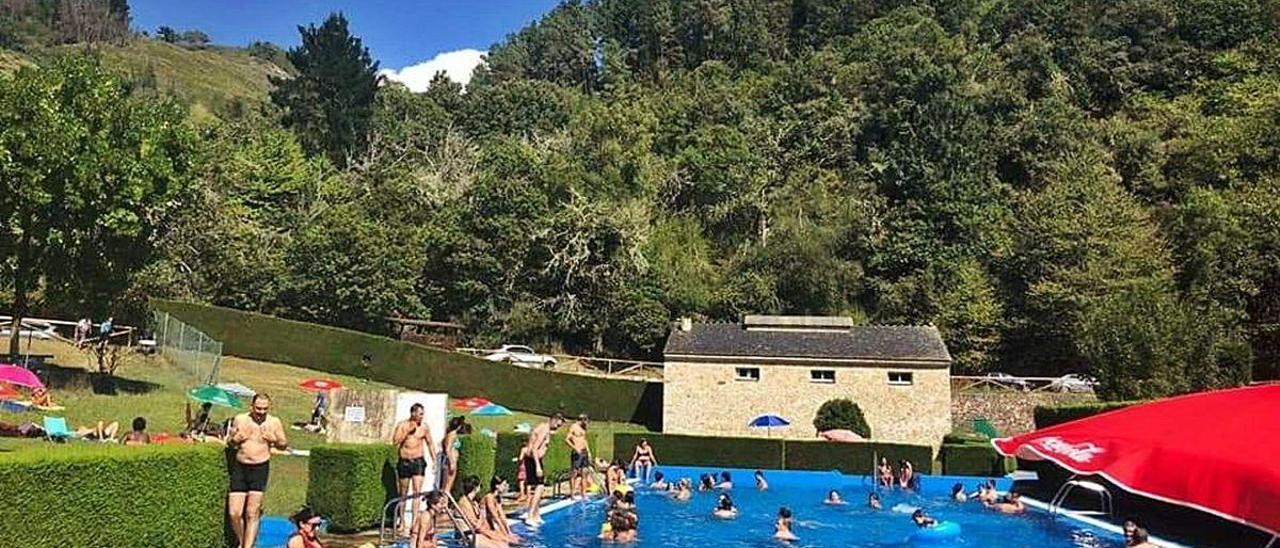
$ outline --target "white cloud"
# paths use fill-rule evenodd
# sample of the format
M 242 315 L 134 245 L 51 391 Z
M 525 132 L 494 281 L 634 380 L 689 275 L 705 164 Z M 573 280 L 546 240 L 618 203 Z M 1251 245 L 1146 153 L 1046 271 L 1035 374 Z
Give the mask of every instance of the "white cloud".
M 473 70 L 481 63 L 486 52 L 473 49 L 462 49 L 454 51 L 440 53 L 430 60 L 405 67 L 399 70 L 384 69 L 379 72 L 391 80 L 403 83 L 411 90 L 415 92 L 422 92 L 427 89 L 432 78 L 437 72 L 444 71 L 450 79 L 465 86 L 469 83 Z

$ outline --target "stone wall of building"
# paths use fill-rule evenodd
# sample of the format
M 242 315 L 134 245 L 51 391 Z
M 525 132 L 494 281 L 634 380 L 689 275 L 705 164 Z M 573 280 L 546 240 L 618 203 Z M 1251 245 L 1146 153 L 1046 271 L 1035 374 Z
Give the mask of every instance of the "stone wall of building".
M 762 414 L 776 414 L 789 420 L 792 426 L 774 430 L 770 435 L 789 438 L 812 438 L 817 434 L 812 423 L 819 407 L 830 399 L 849 398 L 860 406 L 871 428 L 872 440 L 938 446 L 951 428 L 951 392 L 948 368 L 902 368 L 867 366 L 779 365 L 755 365 L 748 363 L 715 363 L 667 362 L 665 366 L 664 411 L 664 432 L 679 434 L 742 436 L 768 436 L 770 432 L 746 426 L 750 420 Z M 835 370 L 835 383 L 818 383 L 811 380 L 811 369 Z M 759 381 L 736 380 L 737 367 L 759 367 Z M 889 385 L 889 372 L 908 372 L 912 374 L 912 385 Z

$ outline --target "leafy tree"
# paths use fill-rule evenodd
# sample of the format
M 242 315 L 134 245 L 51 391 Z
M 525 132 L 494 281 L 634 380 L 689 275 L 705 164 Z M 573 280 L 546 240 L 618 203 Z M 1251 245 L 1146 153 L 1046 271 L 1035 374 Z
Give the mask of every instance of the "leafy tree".
M 329 16 L 319 28 L 314 25 L 299 28 L 302 44 L 288 51 L 288 58 L 298 73 L 296 77 L 272 77 L 271 81 L 277 88 L 271 92 L 272 102 L 283 111 L 282 123 L 297 134 L 305 149 L 311 154 L 324 154 L 339 168 L 364 152 L 378 84 L 378 63 L 373 61 L 361 40 L 350 33 L 347 20 L 340 12 Z
M 817 432 L 839 429 L 849 430 L 866 439 L 870 439 L 872 432 L 864 417 L 863 413 L 858 405 L 849 399 L 832 399 L 822 404 L 816 413 L 813 424 Z
M 168 43 L 176 43 L 179 39 L 179 33 L 171 27 L 167 26 L 159 26 L 156 31 L 156 36 L 162 41 Z
M 208 35 L 202 31 L 194 29 L 183 32 L 178 40 L 184 45 L 198 49 L 207 46 L 210 41 L 210 39 Z
M 164 233 L 166 219 L 187 195 L 195 161 L 194 134 L 185 123 L 185 113 L 171 101 L 130 97 L 121 79 L 110 74 L 96 58 L 74 56 L 57 59 L 44 68 L 22 68 L 12 76 L 0 78 L 0 177 L 6 185 L 0 195 L 0 247 L 11 251 L 3 260 L 7 279 L 12 280 L 14 328 L 10 351 L 17 353 L 18 323 L 30 311 L 32 295 L 42 295 L 48 305 L 73 314 L 106 313 L 135 273 L 152 256 L 154 241 Z

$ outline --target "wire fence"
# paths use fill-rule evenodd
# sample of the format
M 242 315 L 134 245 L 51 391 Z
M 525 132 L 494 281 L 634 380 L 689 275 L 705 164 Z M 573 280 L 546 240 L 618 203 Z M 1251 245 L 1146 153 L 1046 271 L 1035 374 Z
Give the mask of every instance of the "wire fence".
M 163 357 L 189 374 L 200 384 L 214 384 L 217 380 L 223 353 L 223 344 L 196 328 L 162 311 L 153 311 L 154 332 L 157 350 Z

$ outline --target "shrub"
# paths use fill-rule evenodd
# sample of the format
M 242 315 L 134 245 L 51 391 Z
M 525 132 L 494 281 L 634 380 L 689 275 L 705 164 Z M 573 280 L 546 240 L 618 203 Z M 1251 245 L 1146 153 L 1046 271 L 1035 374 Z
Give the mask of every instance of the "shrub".
M 823 441 L 804 441 L 786 440 L 784 466 L 787 470 L 835 470 L 849 474 L 864 474 L 871 473 L 879 457 L 884 457 L 895 463 L 901 460 L 907 460 L 913 463 L 916 469 L 922 472 L 928 472 L 932 469 L 933 452 L 931 447 L 900 444 L 878 443 L 847 443 Z
M 710 437 L 667 434 L 637 433 L 615 433 L 614 438 L 615 454 L 624 455 L 629 459 L 632 450 L 642 437 L 648 440 L 660 465 L 677 465 L 719 467 L 783 469 L 783 439 L 752 438 Z
M 1040 429 L 1127 407 L 1142 402 L 1138 401 L 1121 401 L 1117 402 L 1102 402 L 1054 406 L 1036 406 L 1033 412 L 1036 429 Z
M 587 413 L 599 420 L 635 422 L 660 429 L 662 409 L 662 382 L 587 376 L 511 366 L 460 354 L 354 331 L 288 320 L 225 308 L 154 299 L 152 306 L 196 327 L 224 343 L 224 352 L 241 357 L 289 364 L 332 373 L 349 375 L 430 392 L 444 392 L 457 395 L 481 395 L 515 409 L 543 415 Z M 364 355 L 371 357 L 367 365 L 362 364 Z
M 474 475 L 481 479 L 483 485 L 487 485 L 490 478 L 495 475 L 496 440 L 488 435 L 478 433 L 459 437 L 461 444 L 459 451 L 457 479 L 454 484 L 456 496 L 460 494 L 461 478 Z M 514 487 L 514 478 L 506 478 L 510 482 Z
M 981 434 L 975 432 L 961 431 L 955 431 L 944 436 L 943 440 L 943 444 L 961 445 L 979 445 L 988 446 L 989 442 L 988 438 Z
M 944 474 L 951 475 L 980 476 L 1002 476 L 1015 468 L 1012 459 L 1007 459 L 1002 456 L 988 443 L 983 445 L 971 444 L 944 444 L 940 451 Z
M 847 399 L 833 399 L 824 403 L 817 412 L 813 423 L 818 432 L 837 429 L 846 429 L 856 433 L 866 439 L 870 439 L 872 434 L 870 429 L 861 410 L 857 404 Z
M 34 448 L 0 456 L 0 480 L 8 503 L 0 505 L 0 545 L 30 547 L 81 547 L 160 546 L 202 548 L 221 545 L 224 539 L 227 475 L 224 451 L 210 445 L 129 447 L 73 444 Z
M 366 530 L 382 523 L 384 505 L 398 494 L 394 465 L 397 455 L 394 447 L 382 444 L 333 444 L 314 447 L 310 455 L 307 500 L 313 509 L 330 520 L 330 529 L 339 532 Z
M 528 442 L 529 434 L 513 432 L 505 432 L 498 435 L 495 457 L 494 472 L 509 480 L 514 489 L 519 465 L 515 460 L 518 456 L 522 447 Z M 548 479 L 554 478 L 558 475 L 566 473 L 570 470 L 570 451 L 565 440 L 567 430 L 563 427 L 553 434 L 548 446 L 548 451 L 543 460 L 543 469 L 544 477 Z

